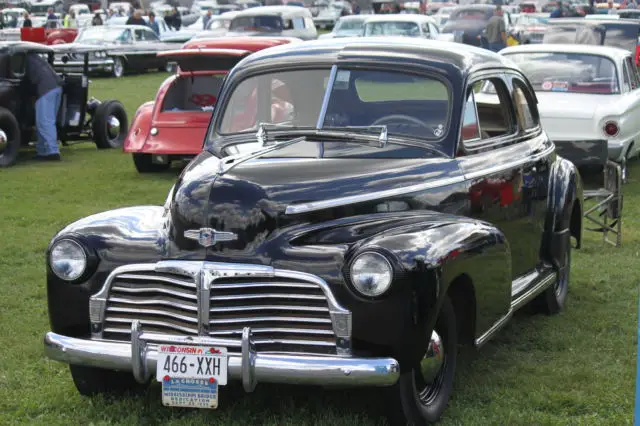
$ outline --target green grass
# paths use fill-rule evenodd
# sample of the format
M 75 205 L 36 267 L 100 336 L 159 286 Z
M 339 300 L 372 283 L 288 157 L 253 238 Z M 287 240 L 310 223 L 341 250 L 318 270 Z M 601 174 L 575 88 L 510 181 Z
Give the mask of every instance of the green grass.
M 153 386 L 145 395 L 128 399 L 83 398 L 76 392 L 66 366 L 43 357 L 42 338 L 48 327 L 43 254 L 50 239 L 62 226 L 86 215 L 118 207 L 142 204 L 162 204 L 177 172 L 142 177 L 135 172 L 130 156 L 114 150 L 98 152 L 91 143 L 62 148 L 63 162 L 40 164 L 29 161 L 27 152 L 15 167 L 0 171 L 0 424 L 106 425 L 111 424 L 227 425 L 232 424 L 306 425 L 311 424 L 342 425 L 381 424 L 385 392 L 373 390 L 328 390 L 313 388 L 282 387 L 259 384 L 254 394 L 246 396 L 238 385 L 222 388 L 220 406 L 216 412 L 166 408 L 161 405 L 159 386 Z M 587 233 L 583 249 L 573 253 L 573 272 L 567 308 L 561 315 L 549 317 L 521 312 L 482 350 L 462 352 L 453 396 L 442 425 L 623 425 L 632 423 L 637 337 L 640 236 L 640 162 L 634 161 L 630 170 L 631 183 L 625 187 L 624 245 L 620 248 L 603 247 L 596 234 Z M 152 74 L 118 80 L 94 80 L 91 93 L 99 99 L 114 98 L 123 100 L 131 117 L 139 103 L 152 98 L 164 74 Z

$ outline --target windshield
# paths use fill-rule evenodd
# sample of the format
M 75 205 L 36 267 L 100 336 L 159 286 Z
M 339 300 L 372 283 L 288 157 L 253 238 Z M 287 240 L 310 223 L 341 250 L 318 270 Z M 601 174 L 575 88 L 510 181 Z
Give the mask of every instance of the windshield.
M 544 17 L 533 16 L 527 15 L 521 15 L 518 20 L 518 24 L 523 25 L 532 25 L 547 24 L 548 22 L 548 18 Z
M 271 31 L 281 31 L 283 28 L 282 20 L 280 16 L 270 15 L 266 15 L 262 16 L 256 16 L 238 17 L 232 20 L 229 27 L 230 31 L 254 31 L 258 30 Z
M 364 24 L 364 20 L 358 20 L 353 19 L 349 20 L 338 20 L 335 26 L 335 32 L 361 32 Z
M 613 94 L 619 93 L 615 64 L 609 59 L 602 56 L 587 54 L 557 53 L 520 53 L 505 55 L 516 62 L 527 77 L 536 91 Z
M 415 22 L 401 21 L 389 21 L 383 22 L 372 22 L 365 24 L 365 36 L 370 36 L 387 35 L 416 37 L 420 36 L 420 31 L 419 26 Z
M 231 21 L 228 19 L 210 19 L 205 29 L 210 30 L 218 29 L 223 28 L 228 28 L 230 24 Z
M 486 9 L 465 9 L 463 10 L 454 10 L 451 14 L 450 19 L 451 21 L 456 20 L 488 20 L 491 16 Z
M 543 39 L 543 43 L 563 44 L 602 44 L 604 36 L 604 32 L 602 28 L 567 24 L 560 25 L 552 25 L 546 29 L 545 34 Z
M 129 34 L 121 29 L 112 29 L 101 27 L 97 28 L 87 28 L 80 33 L 75 41 L 79 43 L 98 44 L 108 42 L 125 41 L 125 36 Z
M 440 80 L 432 77 L 396 72 L 361 69 L 341 69 L 337 71 L 321 125 L 322 129 L 353 127 L 386 126 L 390 136 L 401 136 L 423 140 L 436 140 L 444 136 L 448 128 L 449 116 L 449 87 Z M 222 135 L 226 135 L 256 131 L 259 123 L 285 125 L 300 129 L 315 129 L 319 120 L 330 74 L 330 69 L 318 69 L 278 72 L 249 77 L 236 86 L 223 109 L 217 132 Z
M 52 7 L 52 5 L 32 5 L 30 11 L 31 14 L 46 14 L 48 13 L 48 9 Z

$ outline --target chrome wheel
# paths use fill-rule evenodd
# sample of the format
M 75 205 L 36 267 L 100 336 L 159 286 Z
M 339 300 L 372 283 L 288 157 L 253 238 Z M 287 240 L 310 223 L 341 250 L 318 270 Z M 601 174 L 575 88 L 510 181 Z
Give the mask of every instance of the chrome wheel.
M 120 122 L 115 116 L 111 115 L 107 118 L 107 133 L 110 140 L 116 139 L 119 136 L 120 132 Z
M 443 342 L 439 334 L 434 330 L 432 333 L 430 341 L 425 354 L 420 362 L 419 369 L 416 373 L 416 394 L 420 402 L 425 405 L 431 405 L 438 395 L 444 383 L 444 373 L 447 361 Z
M 8 147 L 8 139 L 6 133 L 2 130 L 0 128 L 0 156 L 2 156 L 7 149 Z
M 113 71 L 113 75 L 117 78 L 119 78 L 123 76 L 124 72 L 124 66 L 121 58 L 120 58 L 115 57 L 114 60 Z

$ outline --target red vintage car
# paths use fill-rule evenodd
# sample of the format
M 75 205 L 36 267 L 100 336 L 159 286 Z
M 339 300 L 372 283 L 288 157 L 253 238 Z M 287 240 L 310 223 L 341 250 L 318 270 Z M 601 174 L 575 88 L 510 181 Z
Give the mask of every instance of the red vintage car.
M 166 79 L 161 85 L 157 93 L 155 101 L 146 102 L 138 108 L 123 146 L 124 152 L 132 153 L 135 166 L 139 173 L 159 172 L 169 168 L 172 161 L 189 159 L 200 153 L 208 124 L 220 89 L 225 76 L 232 67 L 244 57 L 259 50 L 300 40 L 284 37 L 236 37 L 216 39 L 197 39 L 186 43 L 181 50 L 162 52 L 158 54 L 178 64 L 177 73 Z M 243 117 L 239 117 L 233 126 L 251 126 L 251 111 L 243 111 Z M 275 114 L 286 114 L 286 107 L 275 103 Z
M 74 41 L 79 31 L 75 28 L 55 28 L 33 27 L 28 27 L 26 28 L 21 28 L 20 31 L 21 40 L 49 45 L 71 43 Z

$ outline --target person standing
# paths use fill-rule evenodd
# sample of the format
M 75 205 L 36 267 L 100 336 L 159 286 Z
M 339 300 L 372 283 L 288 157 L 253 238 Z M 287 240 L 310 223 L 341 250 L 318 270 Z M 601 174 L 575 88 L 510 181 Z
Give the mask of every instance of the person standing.
M 212 15 L 212 11 L 211 9 L 207 9 L 207 13 L 206 14 L 203 18 L 203 30 L 206 29 L 207 25 L 211 19 Z
M 67 28 L 77 28 L 77 22 L 74 11 L 69 11 L 71 12 L 67 14 L 64 19 L 64 27 Z
M 99 26 L 103 25 L 103 22 L 102 17 L 101 17 L 99 12 L 96 12 L 93 18 L 92 19 L 92 26 Z
M 562 7 L 562 2 L 558 1 L 557 6 L 551 13 L 549 17 L 552 18 L 562 18 L 564 15 Z
M 53 8 L 49 8 L 48 10 L 46 26 L 48 28 L 57 28 L 58 25 L 57 20 L 58 22 L 58 17 L 54 14 Z
M 506 47 L 506 42 L 507 38 L 506 33 L 506 27 L 502 13 L 502 6 L 497 5 L 492 16 L 488 22 L 485 31 L 486 38 L 489 45 L 488 49 L 497 52 Z
M 131 17 L 127 18 L 126 25 L 146 25 L 146 23 L 142 17 L 141 11 L 137 10 L 136 10 Z
M 28 12 L 25 12 L 23 15 L 23 28 L 31 28 L 32 26 L 32 22 L 31 20 Z
M 62 95 L 62 80 L 47 61 L 38 54 L 32 53 L 27 55 L 25 78 L 29 88 L 36 98 L 35 107 L 37 139 L 36 149 L 37 154 L 34 159 L 44 161 L 60 161 L 60 155 L 57 140 L 57 132 L 56 123 Z
M 608 4 L 608 14 L 617 14 L 616 8 L 615 10 L 613 6 L 613 1 L 609 1 Z
M 160 31 L 158 23 L 155 18 L 155 13 L 151 10 L 148 14 L 149 20 L 148 25 L 153 31 L 158 37 L 160 32 Z
M 182 24 L 181 20 L 181 16 L 178 10 L 174 6 L 171 16 L 171 18 L 172 26 L 177 30 L 175 31 L 179 31 Z

